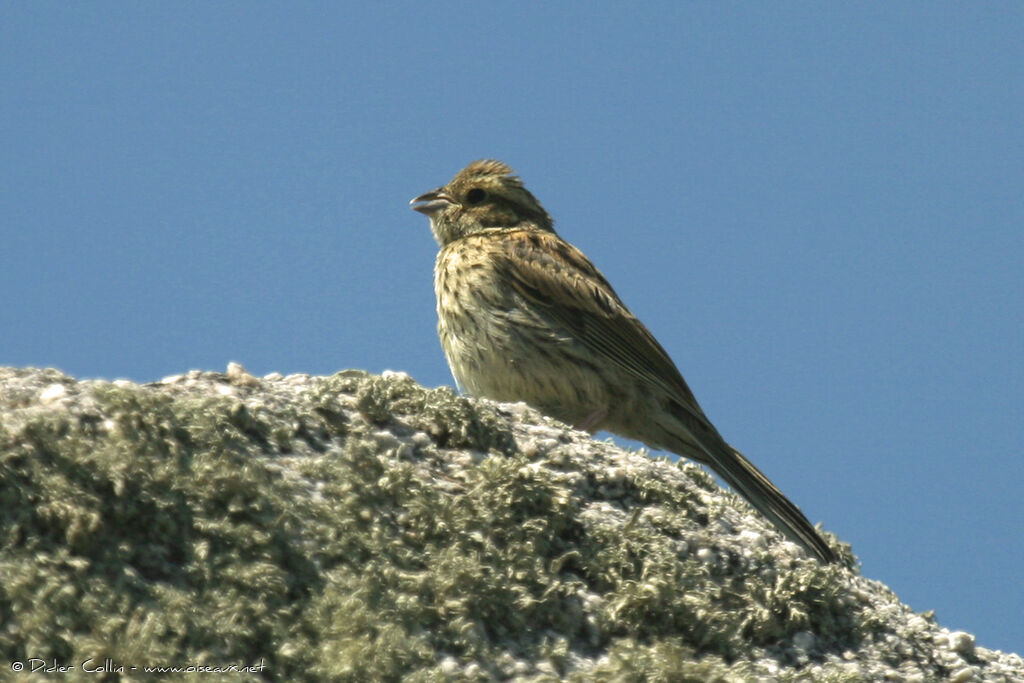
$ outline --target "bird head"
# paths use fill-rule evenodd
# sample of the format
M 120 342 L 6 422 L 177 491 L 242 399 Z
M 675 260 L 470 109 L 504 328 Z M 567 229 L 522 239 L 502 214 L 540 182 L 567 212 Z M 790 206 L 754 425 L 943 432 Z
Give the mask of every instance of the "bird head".
M 498 160 L 482 160 L 473 162 L 457 173 L 448 184 L 421 195 L 411 201 L 411 208 L 430 217 L 432 231 L 439 244 L 445 246 L 465 236 L 491 228 L 526 227 L 553 233 L 553 221 L 535 197 L 526 189 L 510 167 Z

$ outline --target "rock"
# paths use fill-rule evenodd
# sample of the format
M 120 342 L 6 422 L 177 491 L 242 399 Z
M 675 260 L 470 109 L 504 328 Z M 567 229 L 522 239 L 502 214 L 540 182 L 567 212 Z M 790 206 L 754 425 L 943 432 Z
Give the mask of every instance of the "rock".
M 235 363 L 224 373 L 190 371 L 150 384 L 75 380 L 55 370 L 0 368 L 0 650 L 7 662 L 70 668 L 71 681 L 93 670 L 142 677 L 145 667 L 226 667 L 239 680 L 724 680 L 1024 680 L 1022 659 L 976 646 L 970 634 L 949 631 L 904 605 L 884 585 L 858 576 L 849 547 L 840 547 L 846 564 L 826 566 L 806 557 L 740 500 L 692 464 L 657 459 L 588 437 L 526 407 L 461 398 L 448 388 L 426 390 L 401 372 L 379 377 L 355 370 L 324 377 L 272 373 L 257 379 Z

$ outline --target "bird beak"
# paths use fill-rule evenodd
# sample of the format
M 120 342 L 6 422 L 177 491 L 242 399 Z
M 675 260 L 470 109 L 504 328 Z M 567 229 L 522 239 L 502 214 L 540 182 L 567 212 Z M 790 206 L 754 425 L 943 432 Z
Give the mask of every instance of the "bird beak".
M 411 200 L 410 204 L 412 209 L 429 216 L 445 208 L 450 205 L 457 203 L 455 198 L 445 192 L 441 189 L 437 189 L 423 194 Z

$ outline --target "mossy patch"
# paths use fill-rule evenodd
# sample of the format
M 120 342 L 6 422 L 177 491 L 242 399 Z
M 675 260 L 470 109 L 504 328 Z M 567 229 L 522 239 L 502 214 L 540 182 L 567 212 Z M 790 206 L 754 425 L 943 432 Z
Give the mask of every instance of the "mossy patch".
M 80 668 L 85 659 L 127 666 L 260 665 L 263 669 L 236 674 L 237 680 L 428 681 L 456 680 L 687 681 L 743 680 L 765 673 L 754 662 L 771 659 L 779 680 L 850 680 L 839 655 L 881 639 L 890 625 L 852 592 L 849 569 L 742 547 L 719 540 L 715 519 L 745 514 L 698 469 L 586 442 L 585 457 L 568 433 L 553 437 L 512 421 L 493 406 L 457 396 L 448 389 L 427 390 L 407 378 L 348 371 L 332 376 L 239 381 L 218 373 L 191 373 L 178 381 L 157 385 L 81 383 L 38 371 L 13 371 L 20 384 L 0 400 L 0 631 L 0 650 L 7 661 L 52 660 L 79 667 L 67 680 L 90 678 Z M 42 386 L 65 381 L 69 396 L 49 403 L 36 400 Z M 931 636 L 924 628 L 916 636 L 922 649 Z M 811 646 L 793 649 L 800 633 Z M 705 496 L 721 508 L 710 513 Z

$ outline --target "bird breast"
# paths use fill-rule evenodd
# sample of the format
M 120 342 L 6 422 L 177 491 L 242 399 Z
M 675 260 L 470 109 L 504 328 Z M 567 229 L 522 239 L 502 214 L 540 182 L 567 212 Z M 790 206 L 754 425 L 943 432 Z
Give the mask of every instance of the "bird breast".
M 506 402 L 524 401 L 539 410 L 571 424 L 579 424 L 592 414 L 606 407 L 609 402 L 607 383 L 593 363 L 586 362 L 585 352 L 571 334 L 535 304 L 525 301 L 510 284 L 502 282 L 501 276 L 491 264 L 487 251 L 478 248 L 464 249 L 461 240 L 442 249 L 435 264 L 435 291 L 437 303 L 439 337 L 453 375 L 461 388 L 471 394 Z

